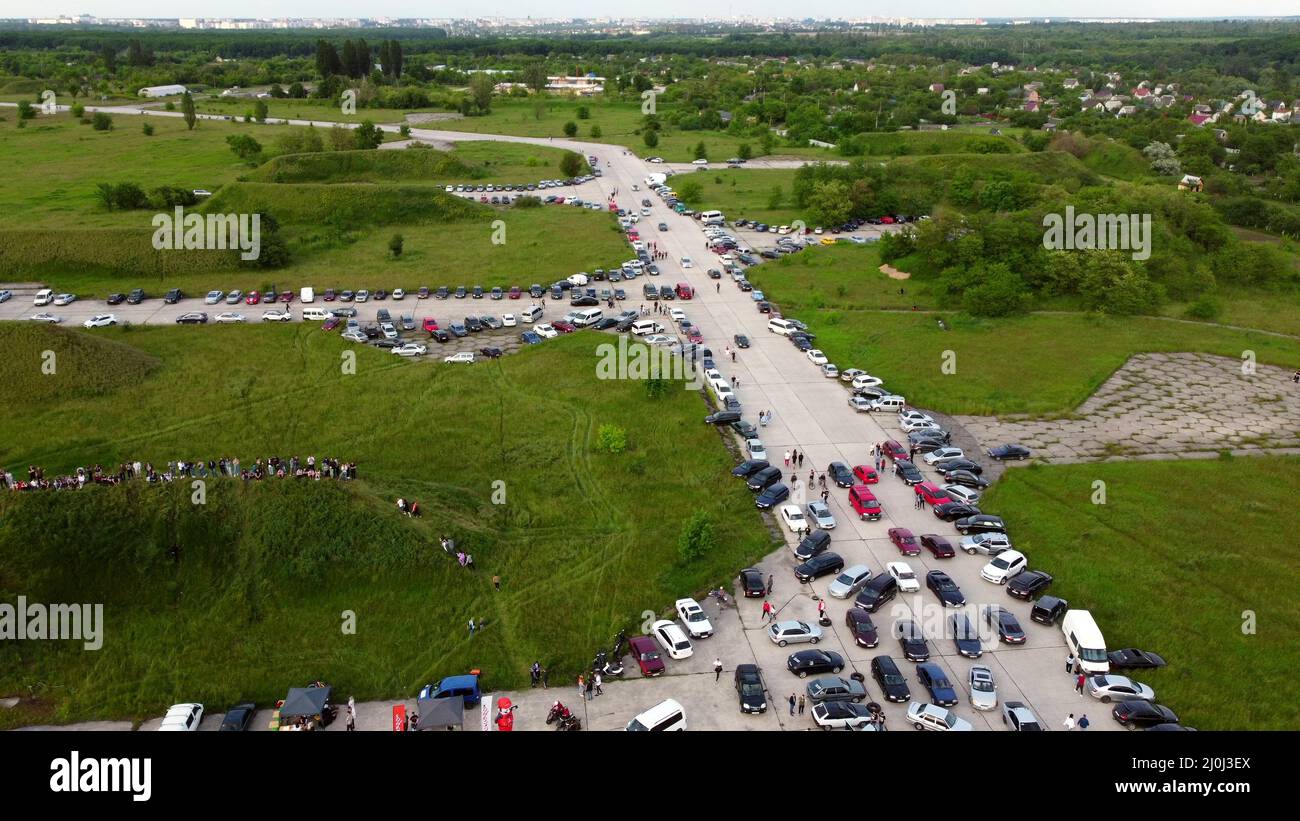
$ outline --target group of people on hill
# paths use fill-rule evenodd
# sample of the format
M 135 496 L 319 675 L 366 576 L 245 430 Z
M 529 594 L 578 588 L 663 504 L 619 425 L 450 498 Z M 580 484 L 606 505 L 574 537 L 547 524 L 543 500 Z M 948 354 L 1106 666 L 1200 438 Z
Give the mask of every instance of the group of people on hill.
M 286 460 L 279 457 L 259 458 L 245 468 L 238 458 L 223 457 L 215 460 L 199 461 L 174 460 L 158 469 L 150 462 L 121 462 L 115 469 L 96 464 L 90 467 L 78 467 L 72 473 L 47 477 L 43 468 L 29 464 L 26 480 L 18 479 L 9 471 L 0 468 L 0 484 L 6 489 L 19 491 L 79 489 L 89 484 L 115 485 L 140 477 L 149 483 L 168 482 L 180 479 L 211 478 L 237 478 L 245 480 L 259 480 L 267 478 L 355 479 L 357 475 L 356 463 L 327 457 L 319 459 L 313 455 L 304 459 L 294 456 Z

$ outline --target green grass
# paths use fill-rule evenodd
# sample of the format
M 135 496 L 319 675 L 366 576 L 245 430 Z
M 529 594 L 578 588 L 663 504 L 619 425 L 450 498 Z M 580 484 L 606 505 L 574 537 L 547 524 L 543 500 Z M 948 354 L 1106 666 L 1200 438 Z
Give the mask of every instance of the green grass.
M 794 206 L 792 193 L 796 169 L 728 169 L 692 173 L 687 177 L 701 182 L 702 194 L 698 201 L 688 203 L 695 210 L 721 210 L 731 219 L 746 218 L 774 225 L 786 224 L 797 218 L 809 219 L 801 210 Z M 781 188 L 781 206 L 770 208 L 773 188 Z
M 399 124 L 405 121 L 406 113 L 431 112 L 436 108 L 406 109 L 358 108 L 354 114 L 344 114 L 340 104 L 321 100 L 272 99 L 263 99 L 268 107 L 268 119 L 282 119 L 358 123 L 368 120 L 377 124 Z M 196 112 L 241 118 L 252 113 L 256 101 L 252 99 L 226 99 L 213 98 L 196 100 Z
M 679 390 L 651 401 L 640 382 L 597 382 L 595 347 L 606 336 L 584 332 L 493 362 L 461 368 L 403 361 L 374 349 L 358 348 L 356 374 L 341 374 L 340 352 L 354 348 L 311 326 L 111 329 L 100 338 L 128 344 L 161 364 L 145 377 L 127 373 L 95 395 L 64 399 L 20 379 L 7 394 L 15 413 L 0 444 L 0 463 L 14 469 L 40 463 L 51 474 L 87 464 L 238 455 L 245 465 L 265 455 L 332 455 L 357 461 L 362 479 L 349 485 L 278 480 L 244 486 L 234 480 L 209 481 L 206 505 L 192 505 L 190 486 L 96 488 L 68 493 L 4 494 L 0 501 L 0 599 L 105 603 L 105 648 L 87 653 L 77 644 L 0 644 L 0 693 L 37 696 L 40 701 L 0 714 L 2 726 L 86 718 L 144 718 L 184 697 L 220 708 L 247 698 L 265 705 L 306 681 L 322 677 L 360 699 L 411 695 L 425 682 L 477 666 L 493 689 L 521 685 L 535 658 L 549 666 L 553 681 L 567 681 L 619 627 L 636 625 L 645 609 L 660 610 L 681 594 L 699 593 L 772 548 L 747 492 L 727 474 L 732 461 L 713 428 L 699 423 L 707 408 L 699 393 Z M 712 517 L 719 546 L 705 558 L 687 567 L 677 561 L 676 536 L 697 509 Z M 476 556 L 477 572 L 465 572 L 436 548 L 440 533 L 449 533 Z M 615 456 L 595 447 L 597 427 L 608 422 L 626 429 L 630 449 Z M 399 496 L 421 501 L 423 520 L 402 519 L 392 503 Z M 32 340 L 6 348 L 16 362 L 26 362 L 46 340 Z M 358 632 L 346 636 L 340 629 L 342 611 L 355 611 Z M 468 618 L 487 619 L 486 629 L 470 639 Z M 505 481 L 505 505 L 492 504 L 495 481 Z M 503 591 L 490 589 L 493 573 L 502 575 Z
M 854 310 L 910 310 L 914 304 L 923 309 L 937 308 L 928 295 L 924 280 L 895 280 L 880 271 L 879 249 L 876 244 L 858 245 L 841 241 L 833 246 L 812 246 L 799 253 L 783 256 L 751 269 L 746 277 L 768 296 L 778 299 L 782 309 L 788 312 L 831 307 Z M 906 270 L 900 261 L 896 266 Z
M 1162 654 L 1170 665 L 1162 670 L 1134 672 L 1133 677 L 1154 688 L 1160 702 L 1172 708 L 1186 725 L 1205 730 L 1300 730 L 1300 708 L 1293 697 L 1300 617 L 1292 603 L 1300 572 L 1293 536 L 1284 525 L 1280 512 L 1290 510 L 1300 489 L 1300 458 L 1259 458 L 1199 462 L 1131 463 L 1039 467 L 1011 470 L 985 495 L 984 509 L 1011 512 L 1017 546 L 1030 557 L 1031 566 L 1054 574 L 1052 592 L 1093 613 L 1110 649 L 1138 647 Z M 1106 505 L 1092 505 L 1093 481 L 1105 481 Z M 1243 620 L 1253 612 L 1258 632 L 1243 634 Z

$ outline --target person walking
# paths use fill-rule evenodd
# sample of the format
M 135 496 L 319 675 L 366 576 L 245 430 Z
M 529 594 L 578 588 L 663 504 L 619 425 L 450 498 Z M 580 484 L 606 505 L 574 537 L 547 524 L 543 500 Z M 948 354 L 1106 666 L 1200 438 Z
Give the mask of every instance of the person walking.
M 819 620 L 823 619 L 825 618 L 826 608 L 825 599 L 819 599 L 818 604 L 818 616 Z
M 730 353 L 730 357 L 733 364 L 736 360 L 736 354 L 735 350 L 731 350 Z
M 477 628 L 475 622 L 472 617 L 468 620 L 468 626 L 469 634 L 472 638 Z
M 792 718 L 795 714 L 796 704 L 796 697 L 794 693 L 791 693 L 788 699 L 790 715 Z
M 355 713 L 349 708 L 346 719 L 346 731 L 350 732 L 355 731 Z
M 1078 729 L 1081 731 L 1086 730 L 1090 724 L 1089 720 L 1086 715 L 1087 714 L 1082 714 L 1079 719 L 1077 723 Z
M 1067 732 L 1073 730 L 1075 726 L 1075 720 L 1073 715 L 1071 712 L 1063 722 Z
M 582 674 L 579 674 L 577 678 L 577 689 L 579 697 L 582 698 L 585 693 L 585 680 Z
M 788 450 L 784 452 L 784 465 L 788 467 L 790 463 L 791 452 Z
M 1075 657 L 1072 652 L 1067 655 L 1067 658 L 1065 664 L 1065 671 L 1069 674 L 1074 671 L 1075 661 Z
M 799 455 L 798 449 L 791 449 L 791 458 L 794 462 L 797 468 L 797 462 Z
M 813 484 L 815 480 L 815 470 L 810 470 L 808 482 L 809 486 Z
M 530 679 L 532 688 L 536 688 L 540 680 L 541 673 L 540 662 L 536 660 L 530 669 Z
M 603 695 L 602 680 L 601 674 L 597 671 L 594 675 L 594 685 L 595 695 Z
M 714 660 L 715 684 L 720 681 L 721 672 L 723 671 L 723 665 L 719 656 Z
M 798 465 L 801 469 L 803 464 L 805 454 L 801 452 L 798 457 Z
M 773 574 L 769 574 L 766 585 L 766 595 L 771 596 L 773 590 L 774 578 Z
M 821 496 L 823 503 L 828 503 L 829 497 L 829 490 L 822 490 Z
M 765 622 L 774 617 L 774 610 L 769 600 L 764 600 L 762 611 Z
M 716 283 L 715 287 L 716 289 L 716 293 L 720 293 L 720 282 Z
M 1079 673 L 1076 679 L 1075 689 L 1079 696 L 1083 696 L 1086 677 L 1083 673 Z

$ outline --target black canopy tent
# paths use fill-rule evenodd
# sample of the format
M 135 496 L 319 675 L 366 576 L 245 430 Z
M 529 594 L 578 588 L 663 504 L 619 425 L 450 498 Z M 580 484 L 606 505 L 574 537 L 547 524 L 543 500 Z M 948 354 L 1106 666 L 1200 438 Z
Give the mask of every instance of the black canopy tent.
M 280 709 L 280 716 L 282 720 L 291 718 L 324 716 L 331 702 L 332 688 L 328 686 L 323 687 L 291 688 Z
M 418 726 L 419 731 L 441 729 L 449 727 L 461 729 L 463 724 L 464 706 L 463 696 L 457 696 L 442 698 L 427 698 L 419 699 L 417 703 L 417 709 L 419 717 Z

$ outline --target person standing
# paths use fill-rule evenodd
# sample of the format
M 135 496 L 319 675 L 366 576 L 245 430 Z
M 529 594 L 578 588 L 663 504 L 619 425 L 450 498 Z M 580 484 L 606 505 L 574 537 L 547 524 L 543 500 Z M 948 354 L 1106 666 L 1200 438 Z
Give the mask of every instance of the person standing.
M 784 465 L 789 467 L 791 454 L 789 450 L 784 452 Z
M 798 457 L 798 465 L 801 469 L 804 462 L 804 458 L 805 454 L 801 452 Z
M 1090 724 L 1089 720 L 1086 715 L 1087 714 L 1082 714 L 1079 719 L 1077 723 L 1078 729 L 1081 731 L 1086 730 Z
M 715 684 L 720 681 L 721 672 L 723 671 L 723 666 L 720 657 L 715 657 L 714 665 L 715 677 Z
M 792 718 L 795 714 L 796 704 L 796 697 L 794 693 L 791 693 L 788 699 L 790 715 Z
M 603 690 L 602 683 L 603 685 L 602 676 L 598 670 L 593 676 L 594 682 L 594 687 L 595 695 L 603 695 Z
M 584 697 L 586 688 L 585 685 L 585 680 L 582 674 L 579 674 L 577 678 L 577 690 L 580 698 Z
M 825 618 L 826 608 L 825 599 L 819 599 L 818 604 L 818 614 L 819 620 Z
M 476 626 L 475 622 L 471 616 L 468 622 L 469 635 L 472 637 L 476 630 Z
M 1075 691 L 1082 697 L 1086 680 L 1086 676 L 1080 671 L 1076 679 Z
M 766 590 L 767 595 L 770 596 L 773 590 L 774 578 L 773 574 L 769 574 L 767 579 Z
M 1075 720 L 1073 715 L 1071 712 L 1063 722 L 1067 732 L 1073 730 L 1075 726 Z
M 530 670 L 531 687 L 536 688 L 540 682 L 541 670 L 539 661 L 535 661 Z
M 355 713 L 349 708 L 348 714 L 347 714 L 345 727 L 348 732 L 355 731 Z
M 1075 657 L 1072 652 L 1067 655 L 1067 658 L 1065 664 L 1065 671 L 1069 674 L 1073 672 L 1075 664 Z
M 805 713 L 806 699 L 805 695 L 800 694 L 798 698 L 798 714 L 802 716 Z

